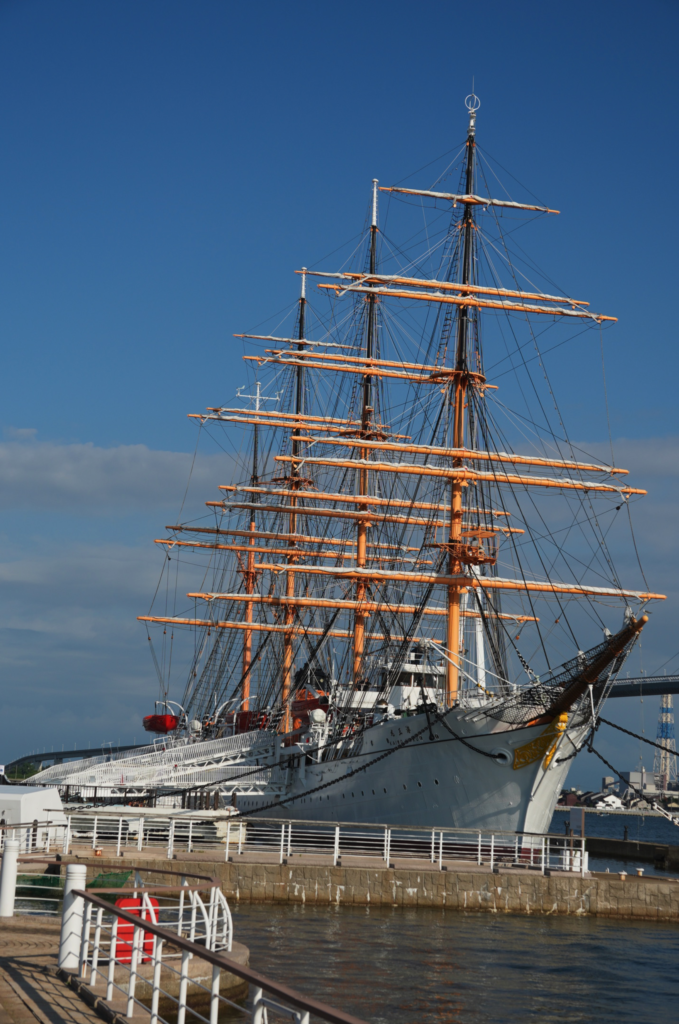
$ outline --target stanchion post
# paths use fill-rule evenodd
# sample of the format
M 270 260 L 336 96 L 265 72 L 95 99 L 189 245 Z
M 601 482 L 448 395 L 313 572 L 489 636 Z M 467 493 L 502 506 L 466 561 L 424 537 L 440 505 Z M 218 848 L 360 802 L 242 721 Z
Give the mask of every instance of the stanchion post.
M 263 1024 L 265 1008 L 263 1001 L 263 990 L 259 987 L 251 987 L 252 1001 L 252 1015 L 251 1020 L 252 1024 Z
M 211 996 L 210 1009 L 210 1024 L 218 1024 L 219 1010 L 220 1003 L 219 998 L 221 968 L 217 966 L 213 966 L 212 971 Z
M 16 839 L 5 839 L 4 849 L 0 871 L 0 918 L 13 917 L 14 913 L 15 899 L 20 841 Z
M 82 864 L 67 864 L 63 900 L 63 907 L 59 951 L 58 967 L 75 972 L 79 966 L 83 924 L 83 898 L 74 896 L 73 890 L 84 889 L 86 884 L 87 866 Z
M 62 850 L 62 854 L 68 855 L 69 851 L 70 844 L 71 830 L 71 819 L 69 815 L 64 833 Z

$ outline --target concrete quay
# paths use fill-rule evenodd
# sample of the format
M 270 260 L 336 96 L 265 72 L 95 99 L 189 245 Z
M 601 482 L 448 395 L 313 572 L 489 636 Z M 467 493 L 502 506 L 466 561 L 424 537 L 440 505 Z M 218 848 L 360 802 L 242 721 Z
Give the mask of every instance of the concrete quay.
M 679 880 L 660 876 L 633 876 L 593 872 L 584 878 L 576 874 L 552 872 L 549 877 L 531 869 L 502 867 L 496 872 L 487 867 L 457 862 L 444 863 L 442 871 L 430 862 L 398 857 L 388 868 L 371 858 L 343 857 L 342 864 L 335 867 L 323 855 L 294 855 L 281 865 L 272 854 L 268 862 L 263 854 L 236 856 L 230 861 L 217 860 L 213 854 L 179 854 L 171 861 L 158 858 L 151 853 L 134 851 L 134 862 L 157 870 L 200 871 L 217 877 L 229 901 L 349 905 L 446 907 L 455 910 L 542 915 L 590 915 L 600 917 L 679 921 Z M 88 855 L 72 858 L 88 864 L 88 880 L 101 870 L 101 861 Z M 121 868 L 130 857 L 120 857 Z

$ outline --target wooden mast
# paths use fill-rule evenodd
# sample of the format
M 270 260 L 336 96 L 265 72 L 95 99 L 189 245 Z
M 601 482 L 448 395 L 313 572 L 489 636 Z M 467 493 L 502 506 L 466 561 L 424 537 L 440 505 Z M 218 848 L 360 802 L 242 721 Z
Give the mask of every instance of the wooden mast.
M 242 682 L 242 711 L 248 711 L 250 706 L 252 644 L 252 630 L 246 628 L 243 635 Z M 246 595 L 252 595 L 255 587 L 255 545 L 256 521 L 254 507 L 250 515 L 247 561 L 245 573 L 245 587 Z M 259 480 L 258 473 L 258 425 L 254 425 L 254 434 L 252 472 L 251 478 L 253 488 L 257 486 Z M 246 624 L 251 624 L 253 619 L 253 601 L 246 601 L 244 616 Z M 259 382 L 257 382 L 257 392 L 256 407 L 259 408 Z M 255 496 L 255 502 L 259 499 Z
M 290 698 L 292 689 L 294 624 L 296 615 L 294 605 L 289 603 L 285 606 L 284 617 L 285 625 L 281 700 L 283 709 L 283 716 L 281 722 L 281 732 L 286 733 L 291 730 Z M 297 531 L 297 496 L 295 492 L 299 490 L 302 482 L 299 478 L 299 455 L 302 435 L 298 426 L 292 432 L 292 455 L 290 487 L 293 493 L 289 500 L 292 509 L 289 516 L 289 535 L 295 535 Z M 297 347 L 300 352 L 304 350 L 306 301 L 306 268 L 302 268 L 301 291 L 299 302 L 298 333 L 299 343 Z M 296 416 L 304 415 L 304 369 L 301 365 L 296 368 L 295 411 Z M 295 574 L 289 570 L 286 574 L 286 598 L 295 598 Z M 290 553 L 287 559 L 289 565 L 294 564 L 298 556 L 292 552 L 297 546 L 296 540 L 289 540 Z
M 362 581 L 357 581 L 355 595 L 357 606 L 354 619 L 353 684 L 357 684 L 361 672 L 365 643 L 365 631 L 366 615 L 361 608 L 366 596 L 366 584 Z M 365 375 L 363 380 L 362 399 L 361 435 L 364 439 L 370 436 L 372 429 L 374 408 L 373 397 L 373 375 Z M 372 216 L 371 222 L 369 263 L 370 273 L 374 274 L 376 269 L 377 215 L 377 179 L 373 179 Z M 376 328 L 375 330 L 376 298 L 373 294 L 367 297 L 368 303 L 366 341 L 366 359 L 372 359 L 374 354 Z M 363 569 L 366 565 L 368 521 L 362 519 L 357 526 L 357 539 L 356 566 Z M 367 496 L 369 492 L 369 471 L 364 465 L 359 471 L 359 496 Z M 367 461 L 369 456 L 368 448 L 360 448 L 361 462 Z M 367 503 L 359 503 L 359 512 L 367 512 L 369 507 Z
M 469 306 L 459 306 L 455 367 L 456 373 L 452 383 L 454 391 L 452 448 L 462 449 L 465 444 L 464 418 L 467 387 L 467 359 L 469 324 Z M 466 588 L 456 584 L 448 587 L 448 607 L 446 644 L 450 657 L 447 663 L 446 690 L 446 702 L 449 707 L 457 701 L 459 687 L 460 621 L 461 594 Z M 462 509 L 462 480 L 456 477 L 451 484 L 451 515 L 448 541 L 449 547 L 449 576 L 461 576 L 465 568 L 458 557 L 461 546 L 463 514 Z M 474 230 L 473 205 L 467 203 L 462 220 L 462 251 L 461 268 L 463 285 L 470 285 L 472 278 L 473 234 Z M 472 194 L 474 177 L 476 97 L 471 97 L 466 160 L 466 194 Z M 455 467 L 462 467 L 463 459 L 457 459 L 452 462 Z

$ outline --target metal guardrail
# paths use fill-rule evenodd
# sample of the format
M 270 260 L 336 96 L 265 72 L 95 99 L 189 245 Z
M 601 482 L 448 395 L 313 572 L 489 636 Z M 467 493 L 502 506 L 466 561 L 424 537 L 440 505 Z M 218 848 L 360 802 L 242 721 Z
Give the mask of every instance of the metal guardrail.
M 18 874 L 16 881 L 14 910 L 15 914 L 56 916 L 60 914 L 63 897 L 63 881 L 58 874 Z
M 4 850 L 5 842 L 7 838 L 19 841 L 21 853 L 43 853 L 48 854 L 55 850 L 67 853 L 68 845 L 68 839 L 70 832 L 68 823 L 58 823 L 49 819 L 42 821 L 36 819 L 30 822 L 0 825 L 0 851 Z
M 127 908 L 139 902 L 152 907 L 155 921 L 179 934 L 190 933 L 192 939 L 214 950 L 232 950 L 233 924 L 228 903 L 216 878 L 191 872 L 127 867 L 118 863 L 101 863 L 103 871 L 88 884 L 102 894 L 110 901 Z M 0 870 L 0 917 L 35 913 L 55 915 L 61 912 L 69 890 L 69 880 L 76 872 L 84 887 L 87 867 L 81 864 L 66 864 L 66 883 L 58 875 L 18 874 L 18 863 L 36 863 L 33 857 L 18 857 L 18 842 L 9 840 L 6 845 Z M 27 897 L 24 891 L 27 887 L 33 891 L 47 889 L 51 898 L 40 895 Z M 157 876 L 178 878 L 176 885 L 158 884 Z M 59 861 L 51 861 L 51 865 L 59 869 L 65 865 Z
M 186 1024 L 187 1018 L 207 1024 L 218 1024 L 220 1013 L 240 1017 L 255 1024 L 269 1024 L 269 1014 L 302 1024 L 310 1024 L 310 1015 L 333 1024 L 364 1024 L 360 1020 L 270 979 L 211 948 L 208 940 L 201 946 L 192 932 L 185 936 L 160 925 L 156 908 L 144 893 L 136 913 L 114 906 L 96 894 L 67 884 L 68 895 L 64 902 L 59 967 L 64 971 L 76 971 L 89 986 L 90 990 L 112 1009 L 132 1019 L 137 1007 L 150 1016 L 150 1024 L 169 1024 L 160 1009 L 179 1024 Z M 249 999 L 245 1004 L 220 993 L 223 972 L 238 977 L 249 986 Z M 208 967 L 209 983 L 194 968 L 196 961 Z M 140 997 L 141 984 L 147 995 Z
M 207 814 L 192 816 L 183 813 L 172 816 L 151 814 L 139 815 L 131 808 L 129 812 L 110 812 L 88 815 L 78 811 L 69 814 L 68 833 L 64 838 L 64 850 L 114 850 L 118 857 L 127 850 L 154 851 L 168 859 L 197 852 L 214 852 L 225 861 L 247 854 L 259 854 L 266 860 L 281 863 L 306 855 L 322 856 L 335 866 L 350 863 L 352 858 L 366 858 L 389 865 L 395 858 L 426 861 L 441 868 L 446 864 L 464 863 L 491 867 L 516 865 L 544 871 L 586 872 L 589 868 L 584 839 L 577 836 L 484 831 L 468 829 L 434 829 L 422 827 L 298 821 Z
M 236 819 L 227 825 L 226 859 L 252 852 L 267 853 L 281 864 L 309 854 L 325 854 L 334 866 L 351 864 L 353 858 L 370 858 L 389 866 L 393 861 L 424 860 L 439 868 L 457 863 L 496 868 L 502 866 L 518 866 L 540 870 L 543 874 L 548 870 L 584 873 L 588 870 L 588 859 L 583 838 L 459 829 L 441 829 L 345 824 L 329 825 L 325 823 L 253 819 L 242 824 Z

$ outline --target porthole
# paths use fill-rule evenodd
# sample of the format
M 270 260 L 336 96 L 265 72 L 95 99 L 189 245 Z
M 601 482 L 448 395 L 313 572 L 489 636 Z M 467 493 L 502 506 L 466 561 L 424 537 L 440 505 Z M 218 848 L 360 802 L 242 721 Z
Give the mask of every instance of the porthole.
M 435 784 L 438 785 L 439 785 L 439 781 L 438 779 L 434 779 Z
M 383 790 L 385 794 L 387 793 L 387 789 L 385 787 L 384 790 Z
M 364 796 L 364 791 L 361 791 L 361 795 Z
M 375 795 L 375 790 L 372 790 L 372 795 Z
M 406 784 L 403 784 L 403 789 L 406 790 L 407 788 Z
M 422 783 L 418 781 L 418 787 L 422 788 Z

